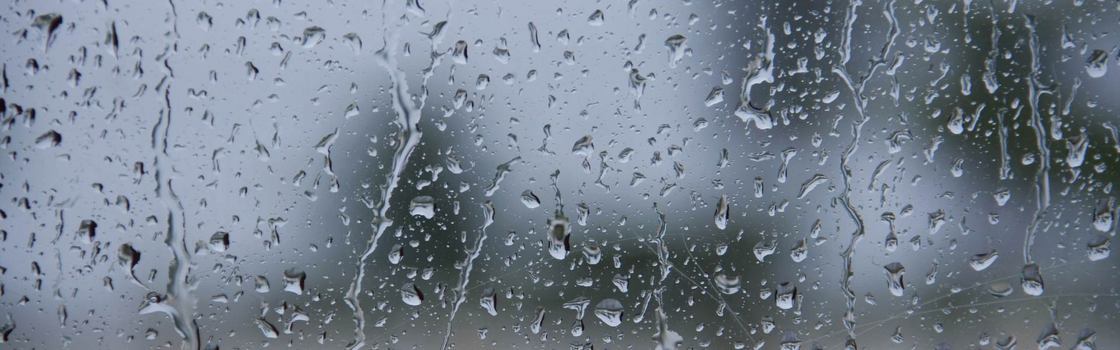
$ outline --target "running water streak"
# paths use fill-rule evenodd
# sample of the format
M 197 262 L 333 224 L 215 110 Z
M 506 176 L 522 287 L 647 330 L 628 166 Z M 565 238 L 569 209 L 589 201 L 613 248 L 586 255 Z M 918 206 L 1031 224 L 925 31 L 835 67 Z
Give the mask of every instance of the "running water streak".
M 841 48 L 841 61 L 832 71 L 842 80 L 852 96 L 859 119 L 852 122 L 852 138 L 841 157 L 840 165 L 844 189 L 838 200 L 844 207 L 845 211 L 856 226 L 851 234 L 849 242 L 841 257 L 843 258 L 841 288 L 846 300 L 846 310 L 842 319 L 849 336 L 846 344 L 846 348 L 857 348 L 856 342 L 855 323 L 856 319 L 855 312 L 856 297 L 851 285 L 851 280 L 854 276 L 853 259 L 855 255 L 855 248 L 865 233 L 865 225 L 861 214 L 852 203 L 851 194 L 852 186 L 851 182 L 852 174 L 849 162 L 858 148 L 862 128 L 869 120 L 865 112 L 868 100 L 864 96 L 864 90 L 878 68 L 887 64 L 886 57 L 890 52 L 900 32 L 894 9 L 894 0 L 888 1 L 884 6 L 883 13 L 891 27 L 887 39 L 877 57 L 871 60 L 867 75 L 860 78 L 858 82 L 854 83 L 846 68 L 851 56 L 851 33 L 861 1 L 853 0 L 850 4 L 845 22 Z
M 438 49 L 453 7 L 449 7 L 445 20 L 434 24 L 431 32 L 427 34 L 431 51 L 429 65 L 423 71 L 423 77 L 420 88 L 421 93 L 416 103 L 412 102 L 405 73 L 399 69 L 395 55 L 398 42 L 398 35 L 393 33 L 376 54 L 378 63 L 389 75 L 392 87 L 390 91 L 394 111 L 397 117 L 396 122 L 400 128 L 399 138 L 385 182 L 382 186 L 379 200 L 374 204 L 371 222 L 373 233 L 366 242 L 366 247 L 357 262 L 356 272 L 345 294 L 345 303 L 352 311 L 355 321 L 355 339 L 347 348 L 351 350 L 360 349 L 366 345 L 364 312 L 359 298 L 363 289 L 362 285 L 365 275 L 365 263 L 378 247 L 378 240 L 393 224 L 392 220 L 387 218 L 391 205 L 392 194 L 397 187 L 412 154 L 420 141 L 422 134 L 419 124 L 422 118 L 422 110 L 428 98 L 427 87 L 430 79 L 448 51 Z
M 468 251 L 460 274 L 459 281 L 454 293 L 455 297 L 449 317 L 447 322 L 446 331 L 441 349 L 448 349 L 450 345 L 450 341 L 453 334 L 452 330 L 454 319 L 462 304 L 466 299 L 467 286 L 469 285 L 470 277 L 474 262 L 480 254 L 487 236 L 486 230 L 494 221 L 495 208 L 492 202 L 488 201 L 480 205 L 483 209 L 484 221 L 479 234 L 472 247 Z
M 393 222 L 387 216 L 391 207 L 390 203 L 394 190 L 398 187 L 400 179 L 407 166 L 409 158 L 419 143 L 422 133 L 419 126 L 422 104 L 418 105 L 411 102 L 405 74 L 397 68 L 393 43 L 387 43 L 385 48 L 378 52 L 378 62 L 389 74 L 392 86 L 391 92 L 394 110 L 397 117 L 396 122 L 400 128 L 399 141 L 393 155 L 391 166 L 381 187 L 380 197 L 373 207 L 374 217 L 370 220 L 374 232 L 369 238 L 356 266 L 356 273 L 350 284 L 345 297 L 345 302 L 353 313 L 356 323 L 356 339 L 348 348 L 359 349 L 365 345 L 365 323 L 364 314 L 359 297 L 362 291 L 362 283 L 365 276 L 365 264 L 371 254 L 376 251 L 379 238 L 392 226 Z
M 167 83 L 162 86 L 162 109 L 151 134 L 151 145 L 155 153 L 153 163 L 156 186 L 154 191 L 166 212 L 166 229 L 163 242 L 171 253 L 172 257 L 167 266 L 168 281 L 165 289 L 166 295 L 159 300 L 148 300 L 148 302 L 169 303 L 173 311 L 167 313 L 172 317 L 175 330 L 182 340 L 180 349 L 201 349 L 198 326 L 194 318 L 194 302 L 190 287 L 189 276 L 192 266 L 190 254 L 187 247 L 186 216 L 183 203 L 172 187 L 172 174 L 174 170 L 170 165 L 172 160 L 168 151 L 172 123 L 171 82 L 175 78 L 170 62 L 170 56 L 175 53 L 179 36 L 177 26 L 177 10 L 173 1 L 169 0 L 171 33 L 175 41 L 164 54 L 162 65 L 168 70 L 163 79 Z
M 1032 15 L 1024 15 L 1024 23 L 1029 35 L 1030 70 L 1027 82 L 1028 94 L 1028 107 L 1030 111 L 1030 126 L 1035 135 L 1036 147 L 1039 153 L 1038 162 L 1038 169 L 1035 175 L 1036 209 L 1032 222 L 1025 235 L 1023 248 L 1024 264 L 1032 264 L 1033 260 L 1031 252 L 1040 221 L 1050 203 L 1050 188 L 1049 171 L 1051 158 L 1046 129 L 1039 108 L 1039 99 L 1042 94 L 1050 92 L 1048 88 L 1044 88 L 1038 79 L 1041 72 L 1041 65 L 1039 61 L 1039 41 L 1035 19 Z

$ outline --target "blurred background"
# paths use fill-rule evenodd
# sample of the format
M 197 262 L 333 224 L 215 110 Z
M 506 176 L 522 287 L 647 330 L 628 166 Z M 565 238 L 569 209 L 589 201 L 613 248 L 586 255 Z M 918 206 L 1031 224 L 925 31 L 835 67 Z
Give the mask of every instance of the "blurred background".
M 8 1 L 0 18 L 5 39 L 0 52 L 0 340 L 11 349 L 168 348 L 178 349 L 333 348 L 600 348 L 830 349 L 845 348 L 1112 348 L 1118 344 L 1120 265 L 1110 254 L 1120 167 L 1117 20 L 1116 1 L 831 1 L 776 3 L 749 1 L 643 1 L 501 2 L 441 1 L 47 1 Z

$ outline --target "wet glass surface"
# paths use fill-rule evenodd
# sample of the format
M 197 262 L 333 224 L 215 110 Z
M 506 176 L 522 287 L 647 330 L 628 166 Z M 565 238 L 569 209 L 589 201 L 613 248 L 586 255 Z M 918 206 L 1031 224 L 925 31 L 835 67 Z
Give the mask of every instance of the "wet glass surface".
M 1040 1 L 566 1 L 89 1 L 9 1 L 0 17 L 0 151 L 0 349 L 100 348 L 247 349 L 261 348 L 442 349 L 511 348 L 918 349 L 1109 348 L 1117 347 L 1119 265 L 1111 253 L 1120 163 L 1117 2 L 1084 0 Z

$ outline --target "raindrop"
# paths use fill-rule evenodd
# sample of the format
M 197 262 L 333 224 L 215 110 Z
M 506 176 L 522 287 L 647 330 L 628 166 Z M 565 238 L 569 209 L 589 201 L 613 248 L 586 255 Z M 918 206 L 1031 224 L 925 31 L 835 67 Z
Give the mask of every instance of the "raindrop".
M 220 231 L 214 233 L 210 238 L 208 246 L 209 246 L 210 250 L 217 252 L 225 252 L 229 247 L 230 243 L 229 232 Z
M 528 25 L 531 43 L 533 47 L 534 52 L 540 52 L 541 46 L 538 35 L 538 30 L 533 22 L 529 22 Z
M 479 299 L 480 305 L 489 315 L 494 316 L 498 316 L 497 307 L 497 294 L 493 290 L 488 288 L 483 292 L 483 296 Z
M 1101 232 L 1107 232 L 1112 229 L 1114 218 L 1113 211 L 1107 206 L 1101 206 L 1101 208 L 1097 210 L 1093 217 L 1093 227 L 1097 230 Z
M 805 239 L 800 239 L 802 240 L 797 241 L 796 245 L 791 249 L 790 254 L 791 259 L 796 263 L 800 263 L 806 259 L 808 255 L 808 248 L 807 243 Z
M 705 99 L 704 103 L 706 107 L 710 107 L 722 103 L 724 100 L 724 90 L 719 87 L 714 87 L 709 93 Z
M 777 249 L 776 244 L 760 241 L 756 243 L 753 249 L 754 254 L 756 258 L 759 262 L 764 262 L 766 257 L 775 253 Z
M 596 304 L 594 312 L 595 316 L 605 324 L 611 327 L 618 327 L 622 322 L 623 310 L 623 306 L 621 302 L 615 299 L 609 298 L 602 300 Z
M 778 287 L 774 295 L 776 306 L 781 309 L 788 310 L 793 308 L 798 300 L 798 291 L 796 286 L 788 282 L 783 282 Z
M 62 136 L 57 132 L 53 130 L 50 130 L 35 139 L 35 147 L 39 149 L 45 149 L 49 148 L 56 147 L 60 144 L 62 140 Z
M 555 216 L 549 219 L 549 239 L 548 250 L 551 256 L 556 259 L 561 260 L 565 259 L 570 248 L 570 224 L 567 218 L 558 211 Z
M 615 274 L 612 279 L 612 284 L 617 288 L 619 292 L 624 293 L 628 293 L 629 280 L 627 276 L 619 274 Z
M 410 203 L 409 211 L 411 215 L 425 218 L 426 219 L 432 219 L 435 214 L 434 197 L 422 195 L 423 196 L 417 196 L 412 199 Z
M 819 174 L 816 174 L 807 180 L 801 185 L 797 198 L 802 199 L 807 196 L 809 192 L 810 192 L 818 186 L 828 181 L 829 179 L 823 175 Z
M 300 270 L 293 268 L 284 271 L 284 291 L 298 295 L 302 295 L 305 287 L 306 273 Z
M 685 55 L 685 45 L 687 40 L 684 36 L 677 34 L 679 35 L 673 35 L 665 40 L 665 45 L 669 50 L 669 67 L 674 68 Z
M 141 253 L 133 248 L 131 244 L 122 244 L 118 250 L 118 258 L 121 265 L 128 268 L 131 271 L 139 262 L 141 255 Z
M 604 13 L 600 10 L 596 10 L 587 18 L 587 23 L 592 26 L 599 26 L 603 25 L 604 21 Z
M 255 323 L 262 335 L 266 338 L 270 339 L 274 339 L 278 338 L 278 333 L 277 328 L 263 318 L 255 318 Z
M 590 157 L 594 152 L 594 144 L 591 135 L 585 135 L 576 141 L 573 145 L 571 150 L 573 154 L 582 156 L 586 157 Z
M 316 26 L 312 26 L 307 28 L 303 31 L 302 42 L 302 46 L 307 49 L 313 48 L 324 40 L 325 40 L 326 34 L 325 30 L 323 28 Z
M 601 261 L 602 255 L 602 249 L 597 243 L 591 243 L 583 246 L 583 254 L 585 262 L 589 265 L 597 265 Z
M 358 34 L 352 32 L 344 35 L 343 38 L 348 46 L 353 50 L 355 55 L 360 54 L 362 49 L 363 45 L 362 39 L 360 38 Z
M 521 195 L 521 201 L 527 208 L 532 209 L 536 208 L 540 206 L 540 198 L 529 190 L 524 190 Z
M 36 17 L 31 25 L 45 34 L 44 47 L 44 51 L 51 47 L 56 37 L 56 31 L 61 25 L 63 21 L 63 16 L 57 13 L 48 13 Z
M 414 284 L 409 283 L 403 286 L 400 291 L 401 297 L 403 302 L 408 305 L 412 306 L 416 306 L 420 305 L 424 298 L 424 296 L 420 289 Z
M 1111 242 L 1109 237 L 1100 236 L 1088 244 L 1088 257 L 1090 261 L 1098 261 L 1106 259 L 1110 256 L 1111 250 L 1110 248 Z
M 388 257 L 390 264 L 396 265 L 400 263 L 404 256 L 404 251 L 402 245 L 398 243 L 393 246 L 390 250 Z
M 903 278 L 905 271 L 904 266 L 897 262 L 895 262 L 884 266 L 888 281 L 888 288 L 891 294 L 897 297 L 900 297 L 904 295 L 905 285 Z
M 1101 78 L 1107 73 L 1109 57 L 1108 53 L 1105 50 L 1095 49 L 1087 56 L 1085 64 L 1085 69 L 1088 76 L 1092 78 Z
M 716 286 L 721 293 L 729 295 L 735 294 L 739 292 L 741 287 L 740 286 L 741 282 L 739 276 L 729 276 L 723 273 L 719 273 L 715 275 L 714 280 Z
M 999 254 L 996 250 L 992 250 L 985 253 L 977 254 L 973 256 L 969 259 L 969 265 L 973 270 L 978 271 L 982 271 L 986 269 L 992 265 L 999 258 Z
M 544 319 L 546 315 L 547 311 L 544 307 L 538 307 L 536 311 L 536 316 L 530 324 L 530 329 L 533 334 L 538 334 L 541 332 Z
M 988 289 L 988 294 L 998 297 L 1005 297 L 1011 295 L 1014 291 L 1013 286 L 1009 283 L 1005 281 L 997 281 L 989 284 Z
M 1010 190 L 1003 188 L 1005 189 L 1000 189 L 995 192 L 993 196 L 998 206 L 1004 206 L 1009 201 L 1011 194 Z
M 1023 267 L 1021 283 L 1023 292 L 1032 296 L 1038 296 L 1044 293 L 1044 284 L 1039 266 L 1036 264 L 1028 264 Z
M 259 293 L 270 293 L 270 285 L 268 280 L 263 276 L 257 275 L 254 280 L 255 287 L 255 291 Z
M 457 64 L 466 65 L 468 60 L 468 45 L 466 41 L 460 40 L 455 45 L 452 54 L 452 61 Z
M 79 225 L 78 234 L 84 241 L 88 243 L 92 243 L 97 235 L 97 222 L 92 220 L 82 220 Z
M 715 213 L 714 221 L 717 228 L 723 230 L 727 228 L 728 223 L 730 219 L 729 204 L 726 195 L 721 195 L 721 196 L 717 205 L 717 209 Z

